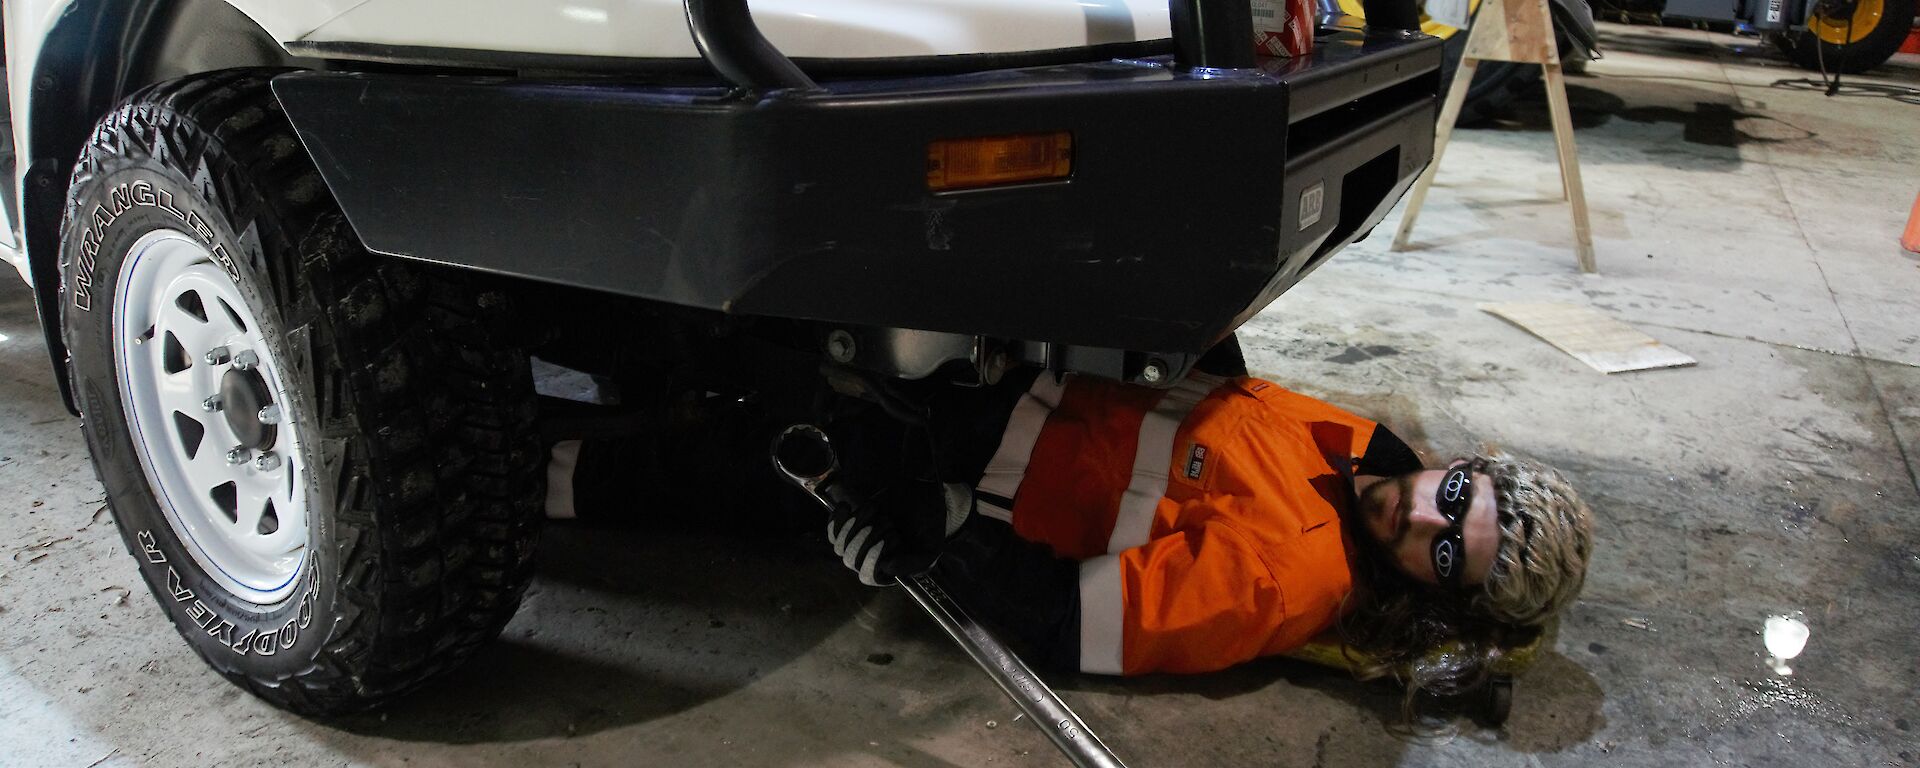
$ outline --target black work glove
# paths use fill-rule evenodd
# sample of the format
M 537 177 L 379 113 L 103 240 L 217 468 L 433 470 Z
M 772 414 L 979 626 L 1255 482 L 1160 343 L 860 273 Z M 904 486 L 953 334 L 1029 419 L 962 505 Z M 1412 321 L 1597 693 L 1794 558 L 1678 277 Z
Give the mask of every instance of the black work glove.
M 956 451 L 946 443 L 956 428 L 981 420 L 978 407 L 929 408 L 911 404 L 895 410 L 914 409 L 929 416 L 924 423 L 908 424 L 880 407 L 860 404 L 856 410 L 842 415 L 831 430 L 840 454 L 840 474 L 854 503 L 839 505 L 829 516 L 827 537 L 844 564 L 870 586 L 889 586 L 898 578 L 929 570 L 948 540 L 966 522 L 974 507 L 971 484 L 962 482 L 978 476 L 947 461 Z
M 971 490 L 963 485 L 910 481 L 858 504 L 838 504 L 828 517 L 827 538 L 844 565 L 858 575 L 862 583 L 872 586 L 890 586 L 900 577 L 923 573 L 932 567 L 947 539 L 953 535 L 970 516 L 973 506 Z M 929 530 L 939 524 L 940 530 Z

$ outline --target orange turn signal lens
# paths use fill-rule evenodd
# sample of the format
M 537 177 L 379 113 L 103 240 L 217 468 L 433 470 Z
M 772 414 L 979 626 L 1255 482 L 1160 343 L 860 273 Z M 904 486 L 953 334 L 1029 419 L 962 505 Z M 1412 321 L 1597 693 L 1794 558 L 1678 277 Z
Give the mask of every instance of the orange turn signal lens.
M 932 142 L 928 147 L 927 183 L 930 191 L 941 192 L 1017 183 L 1065 179 L 1072 173 L 1072 135 L 1068 132 L 1049 133 L 942 140 Z

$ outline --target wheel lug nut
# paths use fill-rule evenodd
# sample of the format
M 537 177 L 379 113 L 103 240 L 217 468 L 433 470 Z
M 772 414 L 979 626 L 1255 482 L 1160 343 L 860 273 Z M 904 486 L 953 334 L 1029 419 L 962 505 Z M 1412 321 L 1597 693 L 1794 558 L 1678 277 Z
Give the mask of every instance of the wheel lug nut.
M 237 446 L 228 450 L 226 454 L 227 462 L 231 465 L 237 466 L 246 463 L 250 456 L 250 450 L 244 446 Z
M 204 357 L 205 361 L 211 365 L 220 365 L 225 364 L 231 360 L 231 354 L 229 348 L 225 346 L 219 346 L 207 352 Z
M 222 411 L 223 405 L 222 399 L 217 394 L 206 398 L 202 404 L 205 411 L 210 413 Z
M 279 467 L 281 459 L 274 452 L 270 451 L 263 451 L 254 461 L 255 468 L 262 471 L 270 471 Z
M 258 411 L 257 416 L 258 421 L 263 424 L 271 425 L 279 423 L 282 417 L 281 410 L 278 405 L 268 405 L 263 407 Z
M 243 350 L 233 355 L 232 361 L 233 366 L 236 370 L 245 371 L 254 368 L 258 363 L 258 359 L 255 353 L 250 350 Z

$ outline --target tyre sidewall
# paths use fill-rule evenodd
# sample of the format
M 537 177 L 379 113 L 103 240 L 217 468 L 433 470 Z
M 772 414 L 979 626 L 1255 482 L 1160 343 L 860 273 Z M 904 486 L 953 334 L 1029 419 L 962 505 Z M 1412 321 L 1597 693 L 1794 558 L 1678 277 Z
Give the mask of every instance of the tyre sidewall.
M 85 178 L 76 173 L 62 238 L 63 327 L 88 444 L 124 542 L 138 560 L 143 578 L 180 633 L 217 670 L 256 678 L 289 676 L 308 668 L 326 643 L 337 590 L 333 500 L 323 476 L 318 437 L 297 418 L 282 425 L 296 430 L 297 460 L 305 466 L 309 550 L 299 586 L 279 603 L 263 607 L 237 597 L 213 580 L 179 539 L 151 487 L 134 444 L 117 369 L 114 316 L 119 306 L 118 290 L 133 244 L 156 229 L 172 229 L 193 237 L 214 255 L 214 260 L 235 282 L 281 371 L 289 413 L 314 414 L 312 361 L 291 354 L 289 339 L 309 337 L 311 322 L 274 291 L 273 266 L 298 264 L 291 253 L 268 253 L 262 235 L 287 243 L 264 216 L 247 215 L 260 207 L 254 200 L 221 200 L 204 150 L 198 168 L 182 170 L 127 143 L 119 156 L 96 160 Z M 231 184 L 236 197 L 248 193 Z M 186 153 L 162 153 L 171 159 Z

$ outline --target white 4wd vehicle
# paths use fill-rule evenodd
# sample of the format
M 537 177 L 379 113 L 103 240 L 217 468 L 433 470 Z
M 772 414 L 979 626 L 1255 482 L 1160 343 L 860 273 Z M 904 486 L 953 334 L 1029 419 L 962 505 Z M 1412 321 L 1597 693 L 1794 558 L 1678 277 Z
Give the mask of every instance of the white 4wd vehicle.
M 34 290 L 63 393 L 82 426 L 123 538 L 167 616 L 210 666 L 270 702 L 309 714 L 353 711 L 407 690 L 468 655 L 509 621 L 528 582 L 544 487 L 543 407 L 529 371 L 531 353 L 619 382 L 624 399 L 601 423 L 640 423 L 688 397 L 747 404 L 767 420 L 813 418 L 834 398 L 988 382 L 1023 364 L 1170 386 L 1205 352 L 1337 250 L 1371 230 L 1430 158 L 1440 43 L 1415 33 L 1412 6 L 1379 0 L 1372 35 L 1348 17 L 1325 16 L 1311 55 L 1270 60 L 1253 55 L 1248 0 L 760 0 L 749 17 L 745 0 L 20 0 L 4 7 L 15 183 L 4 187 L 9 259 Z

